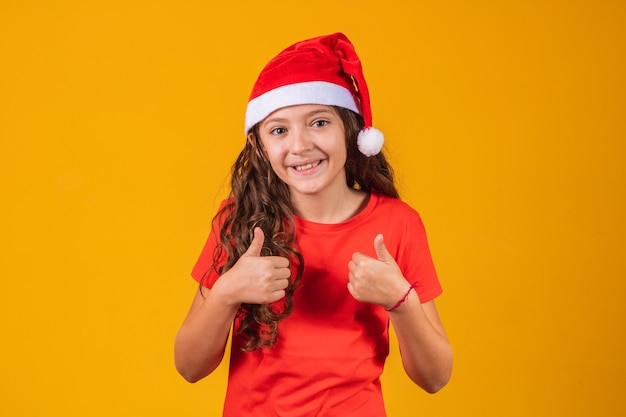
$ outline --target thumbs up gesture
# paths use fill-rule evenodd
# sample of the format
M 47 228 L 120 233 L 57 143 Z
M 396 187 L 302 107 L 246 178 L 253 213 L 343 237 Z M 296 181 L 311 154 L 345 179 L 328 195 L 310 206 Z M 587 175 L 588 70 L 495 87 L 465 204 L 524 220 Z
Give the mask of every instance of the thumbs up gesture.
M 407 282 L 396 262 L 385 246 L 383 235 L 379 234 L 374 238 L 374 246 L 377 259 L 373 258 L 358 252 L 354 253 L 351 260 L 348 265 L 349 272 L 348 277 L 348 291 L 356 300 L 381 305 L 387 308 L 391 307 L 406 291 Z
M 266 304 L 279 300 L 285 296 L 285 290 L 289 284 L 291 273 L 288 259 L 280 256 L 261 256 L 265 238 L 263 230 L 257 227 L 254 231 L 254 235 L 249 247 L 232 268 L 223 275 L 215 284 L 220 292 L 226 295 L 231 304 L 238 305 L 242 303 L 259 304 Z

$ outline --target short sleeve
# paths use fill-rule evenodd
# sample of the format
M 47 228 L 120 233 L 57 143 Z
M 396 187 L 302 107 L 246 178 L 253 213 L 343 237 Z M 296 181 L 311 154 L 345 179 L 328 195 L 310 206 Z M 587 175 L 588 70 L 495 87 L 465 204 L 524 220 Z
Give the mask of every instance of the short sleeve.
M 437 275 L 428 243 L 425 227 L 419 214 L 415 211 L 412 216 L 408 216 L 403 239 L 404 244 L 399 256 L 398 263 L 406 279 L 411 283 L 416 285 L 416 290 L 422 303 L 432 300 L 441 294 L 443 290 Z
M 202 285 L 210 289 L 220 276 L 219 272 L 219 267 L 225 262 L 226 258 L 225 251 L 221 258 L 215 264 L 215 251 L 219 243 L 219 233 L 222 223 L 217 217 L 213 220 L 211 230 L 198 259 L 191 272 L 191 276 Z M 225 199 L 220 205 L 219 214 L 227 202 L 227 201 Z

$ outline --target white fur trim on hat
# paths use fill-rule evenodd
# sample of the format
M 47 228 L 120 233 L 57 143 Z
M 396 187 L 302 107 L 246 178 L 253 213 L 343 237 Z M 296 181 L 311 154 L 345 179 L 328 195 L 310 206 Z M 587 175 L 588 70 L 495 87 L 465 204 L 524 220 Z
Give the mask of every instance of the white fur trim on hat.
M 361 153 L 369 157 L 377 154 L 381 151 L 384 141 L 384 136 L 382 132 L 375 128 L 371 127 L 363 130 L 358 134 L 357 143 L 359 149 Z
M 286 85 L 275 88 L 249 101 L 246 111 L 245 122 L 245 129 L 244 134 L 248 134 L 249 130 L 257 123 L 263 120 L 274 111 L 284 107 L 303 104 L 309 104 L 332 105 L 346 108 L 360 114 L 354 99 L 350 91 L 343 87 L 333 83 L 322 81 L 313 81 Z

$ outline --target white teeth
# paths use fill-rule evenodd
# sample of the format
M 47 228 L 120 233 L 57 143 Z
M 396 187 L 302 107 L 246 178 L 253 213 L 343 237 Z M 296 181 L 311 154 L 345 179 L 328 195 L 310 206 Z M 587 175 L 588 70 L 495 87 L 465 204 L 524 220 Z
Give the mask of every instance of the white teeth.
M 298 171 L 301 171 L 310 169 L 314 167 L 320 163 L 318 162 L 313 162 L 315 163 L 311 163 L 304 165 L 297 166 L 294 168 Z

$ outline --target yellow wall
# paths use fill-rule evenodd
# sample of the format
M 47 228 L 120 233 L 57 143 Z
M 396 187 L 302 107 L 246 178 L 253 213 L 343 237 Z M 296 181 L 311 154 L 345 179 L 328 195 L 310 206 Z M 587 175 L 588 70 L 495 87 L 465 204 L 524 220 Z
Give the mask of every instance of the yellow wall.
M 290 42 L 340 29 L 352 38 L 362 58 L 372 94 L 375 124 L 385 132 L 403 196 L 423 214 L 445 292 L 438 304 L 457 355 L 453 381 L 435 397 L 420 392 L 402 373 L 395 344 L 384 379 L 389 416 L 625 416 L 626 332 L 625 199 L 626 183 L 626 4 L 622 1 L 361 1 L 321 0 L 312 2 L 200 1 L 56 1 L 8 0 L 0 4 L 0 142 L 2 207 L 0 414 L 7 416 L 219 416 L 226 377 L 225 365 L 200 384 L 188 385 L 174 372 L 172 341 L 196 287 L 188 275 L 204 240 L 212 213 L 225 190 L 224 179 L 242 143 L 242 113 L 254 78 L 267 60 Z

